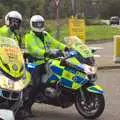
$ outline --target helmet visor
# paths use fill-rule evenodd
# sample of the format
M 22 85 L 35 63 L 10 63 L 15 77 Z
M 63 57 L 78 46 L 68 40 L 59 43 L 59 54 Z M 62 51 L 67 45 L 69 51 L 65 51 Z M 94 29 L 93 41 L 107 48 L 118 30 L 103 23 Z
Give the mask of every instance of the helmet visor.
M 32 26 L 36 28 L 39 28 L 40 29 L 44 27 L 44 22 L 32 22 Z
M 14 29 L 19 29 L 21 24 L 21 20 L 16 18 L 9 18 L 11 28 L 12 27 L 14 27 Z
M 20 19 L 14 18 L 10 18 L 8 19 L 12 22 L 19 23 L 22 21 Z

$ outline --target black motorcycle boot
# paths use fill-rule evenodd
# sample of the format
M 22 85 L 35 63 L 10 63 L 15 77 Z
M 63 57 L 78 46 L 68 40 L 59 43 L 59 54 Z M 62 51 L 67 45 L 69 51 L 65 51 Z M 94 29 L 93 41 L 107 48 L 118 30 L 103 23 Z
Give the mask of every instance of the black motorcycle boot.
M 16 119 L 23 119 L 31 117 L 35 117 L 34 116 L 32 113 L 31 108 L 27 107 L 29 108 L 21 108 L 16 114 Z

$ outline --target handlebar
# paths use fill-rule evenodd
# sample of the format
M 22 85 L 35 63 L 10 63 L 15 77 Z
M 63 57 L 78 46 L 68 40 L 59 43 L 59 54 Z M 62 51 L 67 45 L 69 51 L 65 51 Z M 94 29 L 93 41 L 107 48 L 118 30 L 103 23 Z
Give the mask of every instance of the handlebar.
M 48 61 L 50 59 L 60 60 L 61 61 L 60 64 L 62 66 L 68 66 L 77 67 L 72 64 L 74 63 L 71 63 L 71 62 L 66 59 L 68 59 L 72 57 L 77 57 L 77 59 L 81 62 L 79 63 L 89 64 L 87 65 L 92 65 L 93 66 L 95 62 L 94 59 L 95 58 L 82 58 L 81 56 L 77 51 L 73 50 L 68 50 L 70 51 L 66 51 L 62 52 L 65 54 L 62 56 L 56 57 L 52 58 L 54 57 L 46 59 Z M 32 56 L 25 50 L 23 51 L 23 55 L 26 63 L 28 60 L 28 62 L 32 62 L 36 60 L 41 60 L 41 58 L 37 58 Z
M 76 55 L 76 52 L 74 51 L 63 51 L 65 52 L 59 51 L 59 56 L 55 56 L 53 57 L 52 55 L 48 57 L 50 58 L 51 59 L 64 59 L 64 60 L 74 56 Z M 32 57 L 27 51 L 28 50 L 23 49 L 22 51 L 24 59 L 29 58 L 27 57 Z M 56 52 L 51 52 L 51 55 L 53 53 L 54 54 Z M 33 57 L 33 58 L 39 59 L 40 58 Z M 47 56 L 45 56 L 47 57 L 49 56 Z M 60 54 L 60 52 L 61 52 L 61 53 Z
M 65 65 L 66 66 L 66 65 L 70 65 L 70 62 L 66 60 L 72 57 L 76 57 L 79 58 L 80 61 L 81 63 L 81 60 L 83 61 L 83 58 L 82 59 L 78 52 L 74 50 L 64 51 L 63 54 L 60 54 L 60 56 L 53 57 L 53 56 L 52 57 L 49 56 L 49 57 L 46 57 L 47 59 L 46 59 L 48 61 L 49 59 L 56 59 L 56 60 L 60 60 L 61 61 L 61 65 Z M 25 60 L 25 63 L 27 61 L 28 58 L 28 62 L 32 62 L 36 60 L 41 60 L 41 58 L 36 58 L 36 57 L 31 56 L 26 50 L 23 50 L 23 56 Z M 42 59 L 44 59 L 45 58 L 45 56 Z M 61 56 L 61 55 L 63 55 Z M 81 59 L 80 59 L 81 58 Z

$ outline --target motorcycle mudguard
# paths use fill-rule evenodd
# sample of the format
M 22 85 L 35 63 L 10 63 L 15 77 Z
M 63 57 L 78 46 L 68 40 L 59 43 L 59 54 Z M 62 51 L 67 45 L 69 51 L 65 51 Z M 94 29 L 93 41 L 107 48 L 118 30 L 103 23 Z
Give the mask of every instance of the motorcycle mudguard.
M 94 85 L 89 87 L 86 89 L 90 92 L 98 94 L 103 94 L 104 93 L 102 88 L 101 87 L 97 85 Z

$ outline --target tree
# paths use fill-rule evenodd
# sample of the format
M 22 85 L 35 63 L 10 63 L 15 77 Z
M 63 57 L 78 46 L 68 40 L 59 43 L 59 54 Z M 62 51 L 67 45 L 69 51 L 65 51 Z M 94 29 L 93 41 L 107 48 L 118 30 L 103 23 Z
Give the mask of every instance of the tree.
M 112 16 L 120 16 L 120 11 L 119 13 L 120 9 L 120 0 L 101 0 L 101 17 L 106 18 L 108 18 Z

